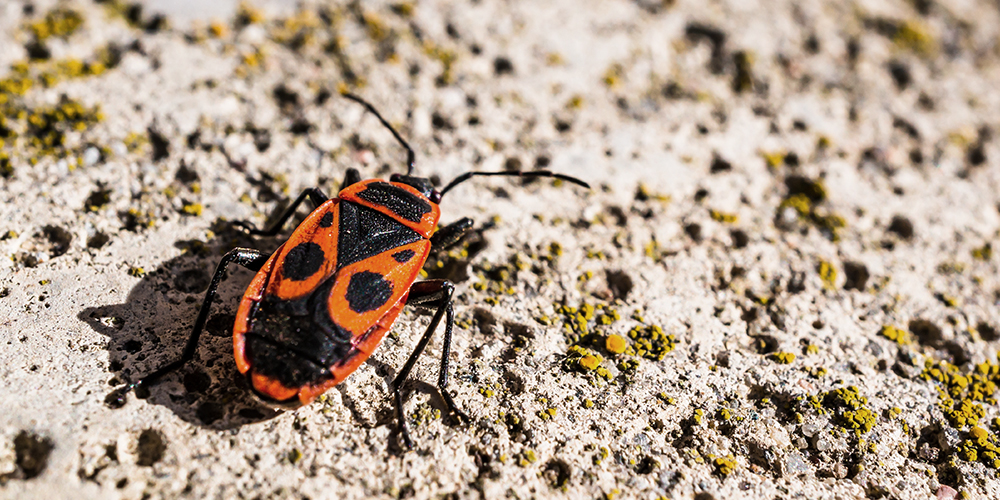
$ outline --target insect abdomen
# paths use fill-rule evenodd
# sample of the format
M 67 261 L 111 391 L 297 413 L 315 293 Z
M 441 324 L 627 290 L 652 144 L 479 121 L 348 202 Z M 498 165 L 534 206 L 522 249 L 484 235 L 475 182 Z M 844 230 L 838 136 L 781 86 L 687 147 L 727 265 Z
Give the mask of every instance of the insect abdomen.
M 249 328 L 246 334 L 247 359 L 256 372 L 274 379 L 287 387 L 298 387 L 318 384 L 331 378 L 330 367 L 345 360 L 350 355 L 353 334 L 336 324 L 329 314 L 326 301 L 334 281 L 330 279 L 308 296 L 294 300 L 281 300 L 266 296 L 252 312 Z

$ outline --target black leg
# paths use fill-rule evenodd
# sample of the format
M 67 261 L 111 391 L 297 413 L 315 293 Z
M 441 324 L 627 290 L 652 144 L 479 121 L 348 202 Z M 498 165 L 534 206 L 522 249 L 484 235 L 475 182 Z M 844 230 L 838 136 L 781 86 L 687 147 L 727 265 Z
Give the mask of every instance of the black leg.
M 195 353 L 200 336 L 207 321 L 212 304 L 215 298 L 217 289 L 229 265 L 235 263 L 254 271 L 259 271 L 270 256 L 254 249 L 242 248 L 236 248 L 227 253 L 219 264 L 204 298 L 199 314 L 180 358 L 158 369 L 150 374 L 127 386 L 128 390 L 147 387 L 155 383 L 166 374 L 179 368 L 192 359 Z
M 308 188 L 301 193 L 289 206 L 274 225 L 268 229 L 262 230 L 257 229 L 253 224 L 245 221 L 235 221 L 233 224 L 237 227 L 242 229 L 251 235 L 258 236 L 273 236 L 279 232 L 287 221 L 295 212 L 300 205 L 308 198 L 313 202 L 315 208 L 328 200 L 328 197 L 317 188 Z
M 448 225 L 443 227 L 434 233 L 431 238 L 432 250 L 437 251 L 449 247 L 461 239 L 473 226 L 473 221 L 469 218 L 463 218 Z
M 456 404 L 447 390 L 450 347 L 454 320 L 454 314 L 451 300 L 455 286 L 448 280 L 430 280 L 413 284 L 411 288 L 407 305 L 429 307 L 436 306 L 436 311 L 426 331 L 392 383 L 399 427 L 405 446 L 409 449 L 413 446 L 405 419 L 400 388 L 407 378 L 415 363 L 426 347 L 443 317 L 446 317 L 446 322 L 438 384 L 438 388 L 447 405 L 450 412 L 467 422 L 471 420 Z
M 357 169 L 352 168 L 348 168 L 345 174 L 344 180 L 340 188 L 342 190 L 352 185 L 361 181 L 361 177 Z
M 429 280 L 414 284 L 411 290 L 407 304 L 419 307 L 424 307 L 437 305 L 439 309 L 446 306 L 446 327 L 443 342 L 441 363 L 439 372 L 438 387 L 451 412 L 467 422 L 471 420 L 465 412 L 460 409 L 446 390 L 449 376 L 449 369 L 450 347 L 454 322 L 454 314 L 451 299 L 455 286 L 448 280 Z

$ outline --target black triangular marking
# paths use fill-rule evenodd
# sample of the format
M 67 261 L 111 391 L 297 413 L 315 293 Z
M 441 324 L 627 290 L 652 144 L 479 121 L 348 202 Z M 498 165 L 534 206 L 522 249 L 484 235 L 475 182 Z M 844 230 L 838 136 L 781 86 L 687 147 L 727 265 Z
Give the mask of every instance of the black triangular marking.
M 337 266 L 338 270 L 346 266 L 383 252 L 420 240 L 423 236 L 395 220 L 379 212 L 352 202 L 341 201 L 338 242 L 338 257 Z
M 420 222 L 423 216 L 432 211 L 431 205 L 424 199 L 400 187 L 384 182 L 373 182 L 366 185 L 364 190 L 358 191 L 357 197 L 374 204 L 384 206 L 404 219 L 413 222 Z

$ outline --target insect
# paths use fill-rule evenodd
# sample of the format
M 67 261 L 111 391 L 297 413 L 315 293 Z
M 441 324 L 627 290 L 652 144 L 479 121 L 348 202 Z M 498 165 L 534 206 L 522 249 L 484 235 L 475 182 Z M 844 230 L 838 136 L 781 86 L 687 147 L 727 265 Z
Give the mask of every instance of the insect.
M 307 404 L 343 380 L 373 353 L 406 304 L 434 311 L 430 324 L 391 384 L 399 432 L 407 449 L 413 446 L 403 413 L 401 387 L 443 319 L 445 327 L 437 386 L 450 412 L 468 423 L 469 419 L 447 391 L 449 356 L 454 320 L 452 301 L 455 286 L 448 280 L 415 281 L 429 254 L 458 242 L 473 226 L 473 221 L 466 217 L 437 229 L 441 198 L 454 187 L 475 176 L 552 177 L 590 188 L 583 180 L 545 170 L 504 172 L 465 172 L 437 191 L 428 179 L 414 176 L 415 154 L 408 144 L 371 104 L 352 94 L 343 95 L 362 105 L 380 121 L 407 152 L 407 175 L 393 174 L 388 181 L 378 179 L 362 180 L 357 170 L 349 168 L 336 198 L 328 198 L 317 188 L 305 189 L 270 228 L 260 230 L 245 221 L 235 224 L 251 235 L 275 236 L 307 198 L 315 208 L 271 256 L 252 248 L 234 248 L 223 257 L 212 279 L 181 357 L 120 390 L 116 396 L 121 402 L 128 391 L 148 387 L 193 359 L 219 285 L 229 265 L 236 264 L 257 272 L 240 301 L 233 330 L 234 355 L 238 371 L 247 378 L 255 397 L 270 406 L 289 410 Z

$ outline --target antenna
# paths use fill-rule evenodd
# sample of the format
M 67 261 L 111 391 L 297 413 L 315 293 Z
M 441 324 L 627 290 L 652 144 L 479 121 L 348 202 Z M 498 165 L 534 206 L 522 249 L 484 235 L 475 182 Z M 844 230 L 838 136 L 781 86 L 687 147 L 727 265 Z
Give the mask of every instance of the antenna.
M 395 138 L 407 152 L 407 176 L 412 175 L 415 165 L 415 155 L 413 150 L 397 131 L 381 115 L 372 105 L 363 99 L 351 93 L 342 93 L 343 96 L 364 106 L 369 112 L 373 113 L 384 126 L 392 133 Z
M 589 184 L 577 178 L 545 170 L 536 170 L 532 171 L 515 171 L 481 172 L 471 171 L 460 175 L 447 184 L 439 193 L 441 197 L 457 185 L 475 176 L 505 176 L 528 177 L 549 177 L 567 181 L 589 189 Z

